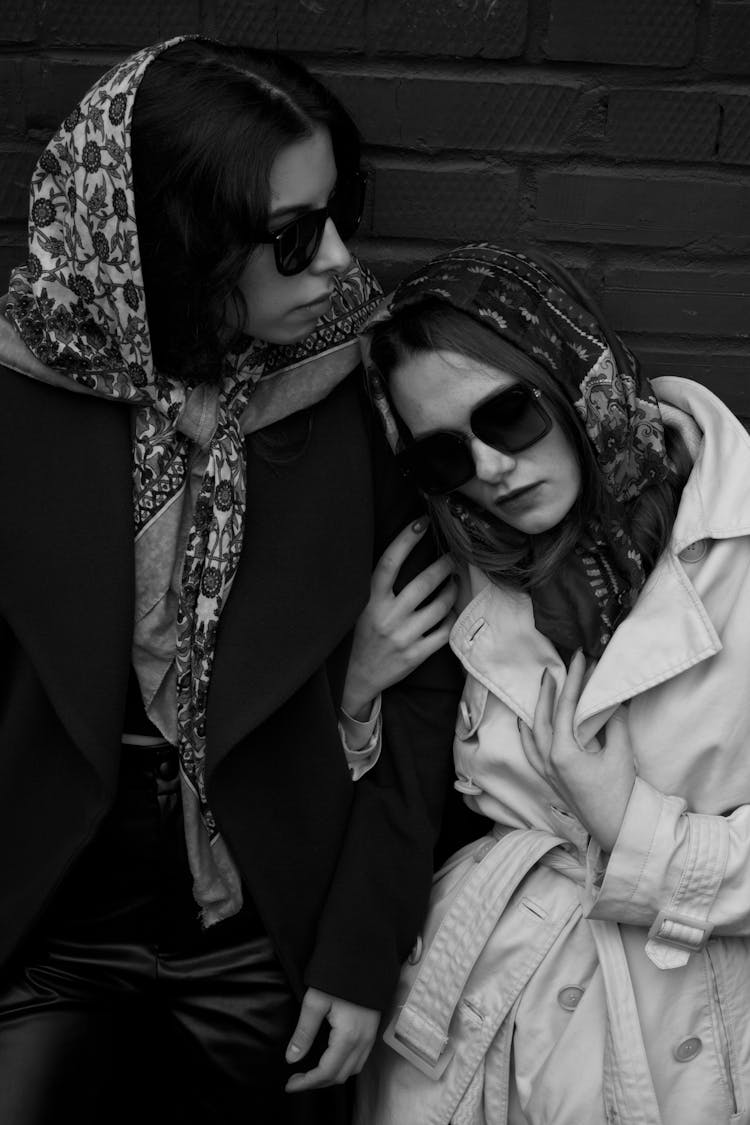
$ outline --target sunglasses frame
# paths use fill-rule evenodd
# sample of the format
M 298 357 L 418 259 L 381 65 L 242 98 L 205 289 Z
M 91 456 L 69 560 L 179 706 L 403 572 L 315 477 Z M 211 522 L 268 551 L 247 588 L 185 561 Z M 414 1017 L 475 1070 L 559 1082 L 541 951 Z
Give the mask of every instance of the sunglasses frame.
M 331 218 L 341 239 L 345 242 L 355 234 L 361 222 L 364 210 L 368 178 L 365 172 L 358 170 L 337 183 L 326 206 L 322 208 L 304 212 L 274 231 L 265 231 L 256 237 L 256 242 L 273 245 L 276 269 L 281 276 L 290 277 L 303 272 L 312 262 L 318 253 L 327 221 Z M 295 262 L 291 268 L 284 262 L 290 255 L 283 252 L 283 240 L 298 224 L 314 220 L 317 225 L 312 251 L 301 263 Z M 332 211 L 336 206 L 336 195 L 343 186 L 350 185 L 359 192 L 359 205 L 352 231 L 341 232 Z
M 469 421 L 472 434 L 485 444 L 498 451 L 511 456 L 524 451 L 543 439 L 552 430 L 553 418 L 541 403 L 542 393 L 538 388 L 522 383 L 516 383 L 493 394 L 477 405 L 471 413 Z M 395 455 L 402 471 L 413 479 L 421 491 L 429 495 L 446 495 L 470 481 L 477 473 L 473 456 L 468 448 L 471 439 L 464 433 L 448 430 L 440 430 L 415 439 L 409 434 L 403 434 L 404 426 L 399 426 L 407 446 Z M 508 394 L 523 392 L 527 404 L 526 408 L 536 415 L 542 426 L 541 431 L 530 440 L 510 448 L 505 444 L 501 445 L 495 440 L 487 440 L 480 430 L 486 432 L 481 415 Z M 419 480 L 419 471 L 413 465 L 413 450 L 435 438 L 451 439 L 466 457 L 467 473 L 448 488 L 437 488 L 427 487 Z

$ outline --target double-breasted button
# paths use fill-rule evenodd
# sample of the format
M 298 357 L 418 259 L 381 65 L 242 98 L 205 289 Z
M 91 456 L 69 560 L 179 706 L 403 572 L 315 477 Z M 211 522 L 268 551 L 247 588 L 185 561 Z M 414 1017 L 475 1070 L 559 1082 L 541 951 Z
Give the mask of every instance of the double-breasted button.
M 679 1062 L 688 1062 L 695 1058 L 702 1050 L 702 1040 L 696 1036 L 686 1038 L 673 1049 L 674 1058 Z
M 678 556 L 683 563 L 694 563 L 699 561 L 705 557 L 708 549 L 708 543 L 704 538 L 686 546 Z
M 559 991 L 557 996 L 558 1002 L 562 1008 L 568 1011 L 572 1011 L 576 1009 L 585 990 L 578 986 L 566 986 Z

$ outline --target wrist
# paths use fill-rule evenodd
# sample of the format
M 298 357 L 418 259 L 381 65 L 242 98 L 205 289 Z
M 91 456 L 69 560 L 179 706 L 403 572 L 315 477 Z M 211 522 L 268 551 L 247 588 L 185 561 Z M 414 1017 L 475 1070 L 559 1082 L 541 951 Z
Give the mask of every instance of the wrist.
M 345 681 L 340 705 L 342 710 L 351 718 L 357 721 L 366 721 L 369 717 L 374 700 L 377 698 L 378 692 L 367 675 L 358 674 L 356 668 L 351 665 Z
M 365 723 L 370 719 L 374 702 L 374 697 L 370 695 L 366 697 L 358 696 L 344 692 L 341 704 L 341 709 L 345 715 L 356 722 Z

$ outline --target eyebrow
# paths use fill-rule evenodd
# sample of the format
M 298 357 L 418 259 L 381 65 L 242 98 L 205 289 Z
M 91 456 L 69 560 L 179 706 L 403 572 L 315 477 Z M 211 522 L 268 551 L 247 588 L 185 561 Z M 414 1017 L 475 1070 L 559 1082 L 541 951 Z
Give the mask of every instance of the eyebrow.
M 309 204 L 290 204 L 269 212 L 268 217 L 269 221 L 284 217 L 303 213 L 318 209 L 317 207 L 313 207 Z
M 274 221 L 282 217 L 291 216 L 321 209 L 320 207 L 311 205 L 310 203 L 300 203 L 298 204 L 287 204 L 276 209 L 270 210 L 268 214 L 268 221 Z M 329 201 L 337 186 L 339 177 L 337 176 L 326 198 L 326 205 Z

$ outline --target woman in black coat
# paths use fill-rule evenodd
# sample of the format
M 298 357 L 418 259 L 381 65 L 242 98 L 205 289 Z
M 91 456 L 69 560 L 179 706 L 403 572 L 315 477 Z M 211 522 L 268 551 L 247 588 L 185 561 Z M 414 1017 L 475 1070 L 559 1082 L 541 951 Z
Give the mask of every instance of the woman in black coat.
M 127 1119 L 137 1089 L 139 1120 L 150 1120 L 142 1084 L 156 1063 L 162 1095 L 152 1119 L 232 1123 L 301 1121 L 303 1105 L 321 1121 L 344 1120 L 346 1100 L 329 1096 L 362 1067 L 425 910 L 449 766 L 458 673 L 444 645 L 453 597 L 447 560 L 435 559 L 415 502 L 396 475 L 362 394 L 356 333 L 379 300 L 379 288 L 341 242 L 357 228 L 363 191 L 356 131 L 340 105 L 299 66 L 278 55 L 187 39 L 139 52 L 104 76 L 65 121 L 42 155 L 32 179 L 28 263 L 13 273 L 0 324 L 2 391 L 0 470 L 5 487 L 0 596 L 3 674 L 0 692 L 0 849 L 0 1120 L 18 1125 Z M 371 583 L 372 565 L 398 530 Z

